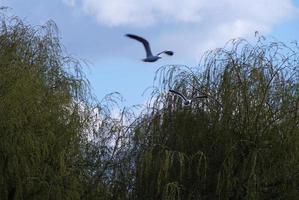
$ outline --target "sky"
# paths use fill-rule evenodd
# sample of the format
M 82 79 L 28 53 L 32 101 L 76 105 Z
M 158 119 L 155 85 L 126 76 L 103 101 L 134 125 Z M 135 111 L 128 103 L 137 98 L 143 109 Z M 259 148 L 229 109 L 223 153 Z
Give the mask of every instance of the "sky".
M 149 95 L 142 95 L 146 88 L 152 86 L 155 72 L 160 66 L 178 64 L 194 67 L 198 65 L 200 58 L 205 51 L 221 47 L 230 39 L 240 37 L 250 40 L 254 39 L 254 32 L 257 31 L 267 37 L 273 37 L 281 41 L 288 43 L 299 39 L 299 0 L 160 0 L 0 0 L 0 6 L 7 6 L 11 8 L 8 13 L 18 16 L 26 22 L 33 25 L 42 25 L 49 20 L 53 20 L 58 25 L 61 41 L 69 53 L 76 58 L 84 60 L 89 64 L 82 67 L 90 81 L 93 92 L 100 100 L 107 94 L 113 92 L 120 92 L 125 100 L 124 105 L 129 106 L 145 103 Z M 146 55 L 141 44 L 124 36 L 127 32 L 145 37 L 151 44 L 153 52 L 159 52 L 167 49 L 175 52 L 174 57 L 166 56 L 154 63 L 145 63 L 140 60 Z

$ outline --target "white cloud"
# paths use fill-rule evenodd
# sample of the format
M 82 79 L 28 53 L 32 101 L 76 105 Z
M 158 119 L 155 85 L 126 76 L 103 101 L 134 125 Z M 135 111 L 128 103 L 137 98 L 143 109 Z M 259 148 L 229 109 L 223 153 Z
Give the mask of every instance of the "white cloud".
M 240 1 L 236 0 L 150 0 L 143 1 L 139 0 L 64 0 L 62 1 L 73 2 L 71 5 L 76 4 L 81 7 L 89 15 L 94 16 L 100 25 L 112 27 L 140 28 L 151 36 L 151 40 L 157 49 L 163 46 L 171 48 L 178 53 L 198 57 L 198 54 L 205 50 L 219 46 L 229 39 L 236 37 L 244 37 L 249 34 L 253 35 L 254 31 L 257 30 L 263 33 L 270 31 L 273 26 L 298 14 L 298 10 L 291 0 L 244 0 Z
M 241 19 L 248 19 L 262 23 L 268 24 L 274 23 L 291 15 L 294 14 L 295 8 L 291 0 L 245 0 L 241 1 L 233 0 L 183 0 L 149 0 L 145 1 L 137 0 L 77 0 L 88 14 L 96 16 L 99 23 L 110 26 L 128 25 L 133 26 L 146 26 L 158 24 L 162 22 L 173 22 L 196 23 L 206 20 L 215 20 L 221 22 L 226 20 Z M 75 0 L 62 0 L 69 5 L 75 5 Z
M 64 3 L 69 6 L 72 7 L 74 7 L 76 3 L 76 0 L 62 0 L 63 2 Z

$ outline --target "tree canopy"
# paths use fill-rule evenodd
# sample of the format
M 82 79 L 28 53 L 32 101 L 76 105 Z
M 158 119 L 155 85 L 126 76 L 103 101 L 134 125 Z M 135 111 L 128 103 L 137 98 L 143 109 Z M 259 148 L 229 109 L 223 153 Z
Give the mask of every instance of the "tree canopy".
M 0 119 L 1 128 L 0 141 L 0 158 L 1 178 L 0 185 L 1 199 L 79 199 L 81 190 L 80 179 L 80 172 L 76 166 L 80 155 L 80 145 L 83 131 L 87 125 L 85 112 L 82 106 L 85 102 L 87 91 L 85 87 L 87 81 L 81 76 L 78 63 L 67 56 L 63 55 L 58 38 L 56 25 L 50 21 L 43 26 L 36 28 L 25 24 L 17 17 L 3 18 L 1 20 L 0 39 L 0 108 L 1 112 Z
M 230 40 L 225 47 L 208 52 L 203 58 L 200 66 L 194 69 L 180 66 L 162 67 L 158 73 L 157 79 L 160 86 L 155 94 L 152 112 L 144 118 L 137 128 L 136 141 L 140 147 L 136 170 L 136 193 L 139 198 L 146 197 L 150 199 L 293 199 L 298 195 L 299 167 L 298 147 L 299 121 L 298 114 L 299 90 L 298 79 L 299 75 L 298 66 L 298 46 L 289 47 L 282 43 L 276 41 L 268 42 L 261 36 L 254 45 L 243 39 Z M 183 107 L 181 99 L 159 92 L 173 88 L 189 96 L 206 94 L 209 98 L 195 102 L 191 107 Z
M 24 199 L 112 199 L 277 199 L 295 199 L 299 194 L 299 72 L 298 47 L 296 43 L 288 45 L 278 41 L 268 40 L 262 36 L 251 42 L 241 39 L 231 40 L 223 47 L 204 54 L 199 65 L 193 68 L 185 66 L 163 66 L 157 71 L 149 105 L 138 115 L 130 108 L 119 107 L 121 96 L 116 93 L 108 95 L 101 102 L 95 98 L 83 73 L 80 61 L 69 56 L 61 45 L 57 28 L 54 22 L 50 21 L 41 26 L 32 26 L 25 23 L 17 17 L 8 17 L 2 13 L 0 29 L 0 195 L 3 200 Z M 188 97 L 205 94 L 208 98 L 194 101 L 191 106 L 183 106 L 182 99 L 167 92 L 169 88 L 179 91 Z M 121 113 L 117 118 L 112 116 L 110 111 L 117 108 Z

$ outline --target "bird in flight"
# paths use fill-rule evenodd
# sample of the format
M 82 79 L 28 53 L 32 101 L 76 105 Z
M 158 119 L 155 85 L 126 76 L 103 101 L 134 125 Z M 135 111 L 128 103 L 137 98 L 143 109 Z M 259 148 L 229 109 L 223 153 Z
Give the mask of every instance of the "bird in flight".
M 173 51 L 165 50 L 155 55 L 153 55 L 151 50 L 149 42 L 145 39 L 139 36 L 131 34 L 126 34 L 126 36 L 132 39 L 134 39 L 142 43 L 145 49 L 146 53 L 146 58 L 142 59 L 144 62 L 154 62 L 161 58 L 163 58 L 159 56 L 164 53 L 170 56 L 171 56 L 175 53 Z
M 197 99 L 207 98 L 209 96 L 205 95 L 202 95 L 194 97 L 190 99 L 188 99 L 182 94 L 181 93 L 174 90 L 169 90 L 169 92 L 173 93 L 179 96 L 183 99 L 183 102 L 184 106 L 188 106 L 191 105 L 192 102 Z

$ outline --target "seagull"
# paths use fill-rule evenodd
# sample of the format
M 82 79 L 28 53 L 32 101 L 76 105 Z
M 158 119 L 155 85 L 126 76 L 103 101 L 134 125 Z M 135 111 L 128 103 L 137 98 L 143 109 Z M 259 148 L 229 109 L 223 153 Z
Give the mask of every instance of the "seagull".
M 134 39 L 142 43 L 145 49 L 146 53 L 146 58 L 142 59 L 144 62 L 154 62 L 161 58 L 163 58 L 159 56 L 164 53 L 170 56 L 171 56 L 175 53 L 173 51 L 165 50 L 155 55 L 153 55 L 151 51 L 149 42 L 145 39 L 139 36 L 131 34 L 126 34 L 126 36 L 132 39 Z
M 169 92 L 173 93 L 180 96 L 184 101 L 184 103 L 183 101 L 184 106 L 188 106 L 191 105 L 192 102 L 197 99 L 207 98 L 209 96 L 205 95 L 202 95 L 191 98 L 193 99 L 188 99 L 182 94 L 178 92 L 173 90 L 169 90 Z

